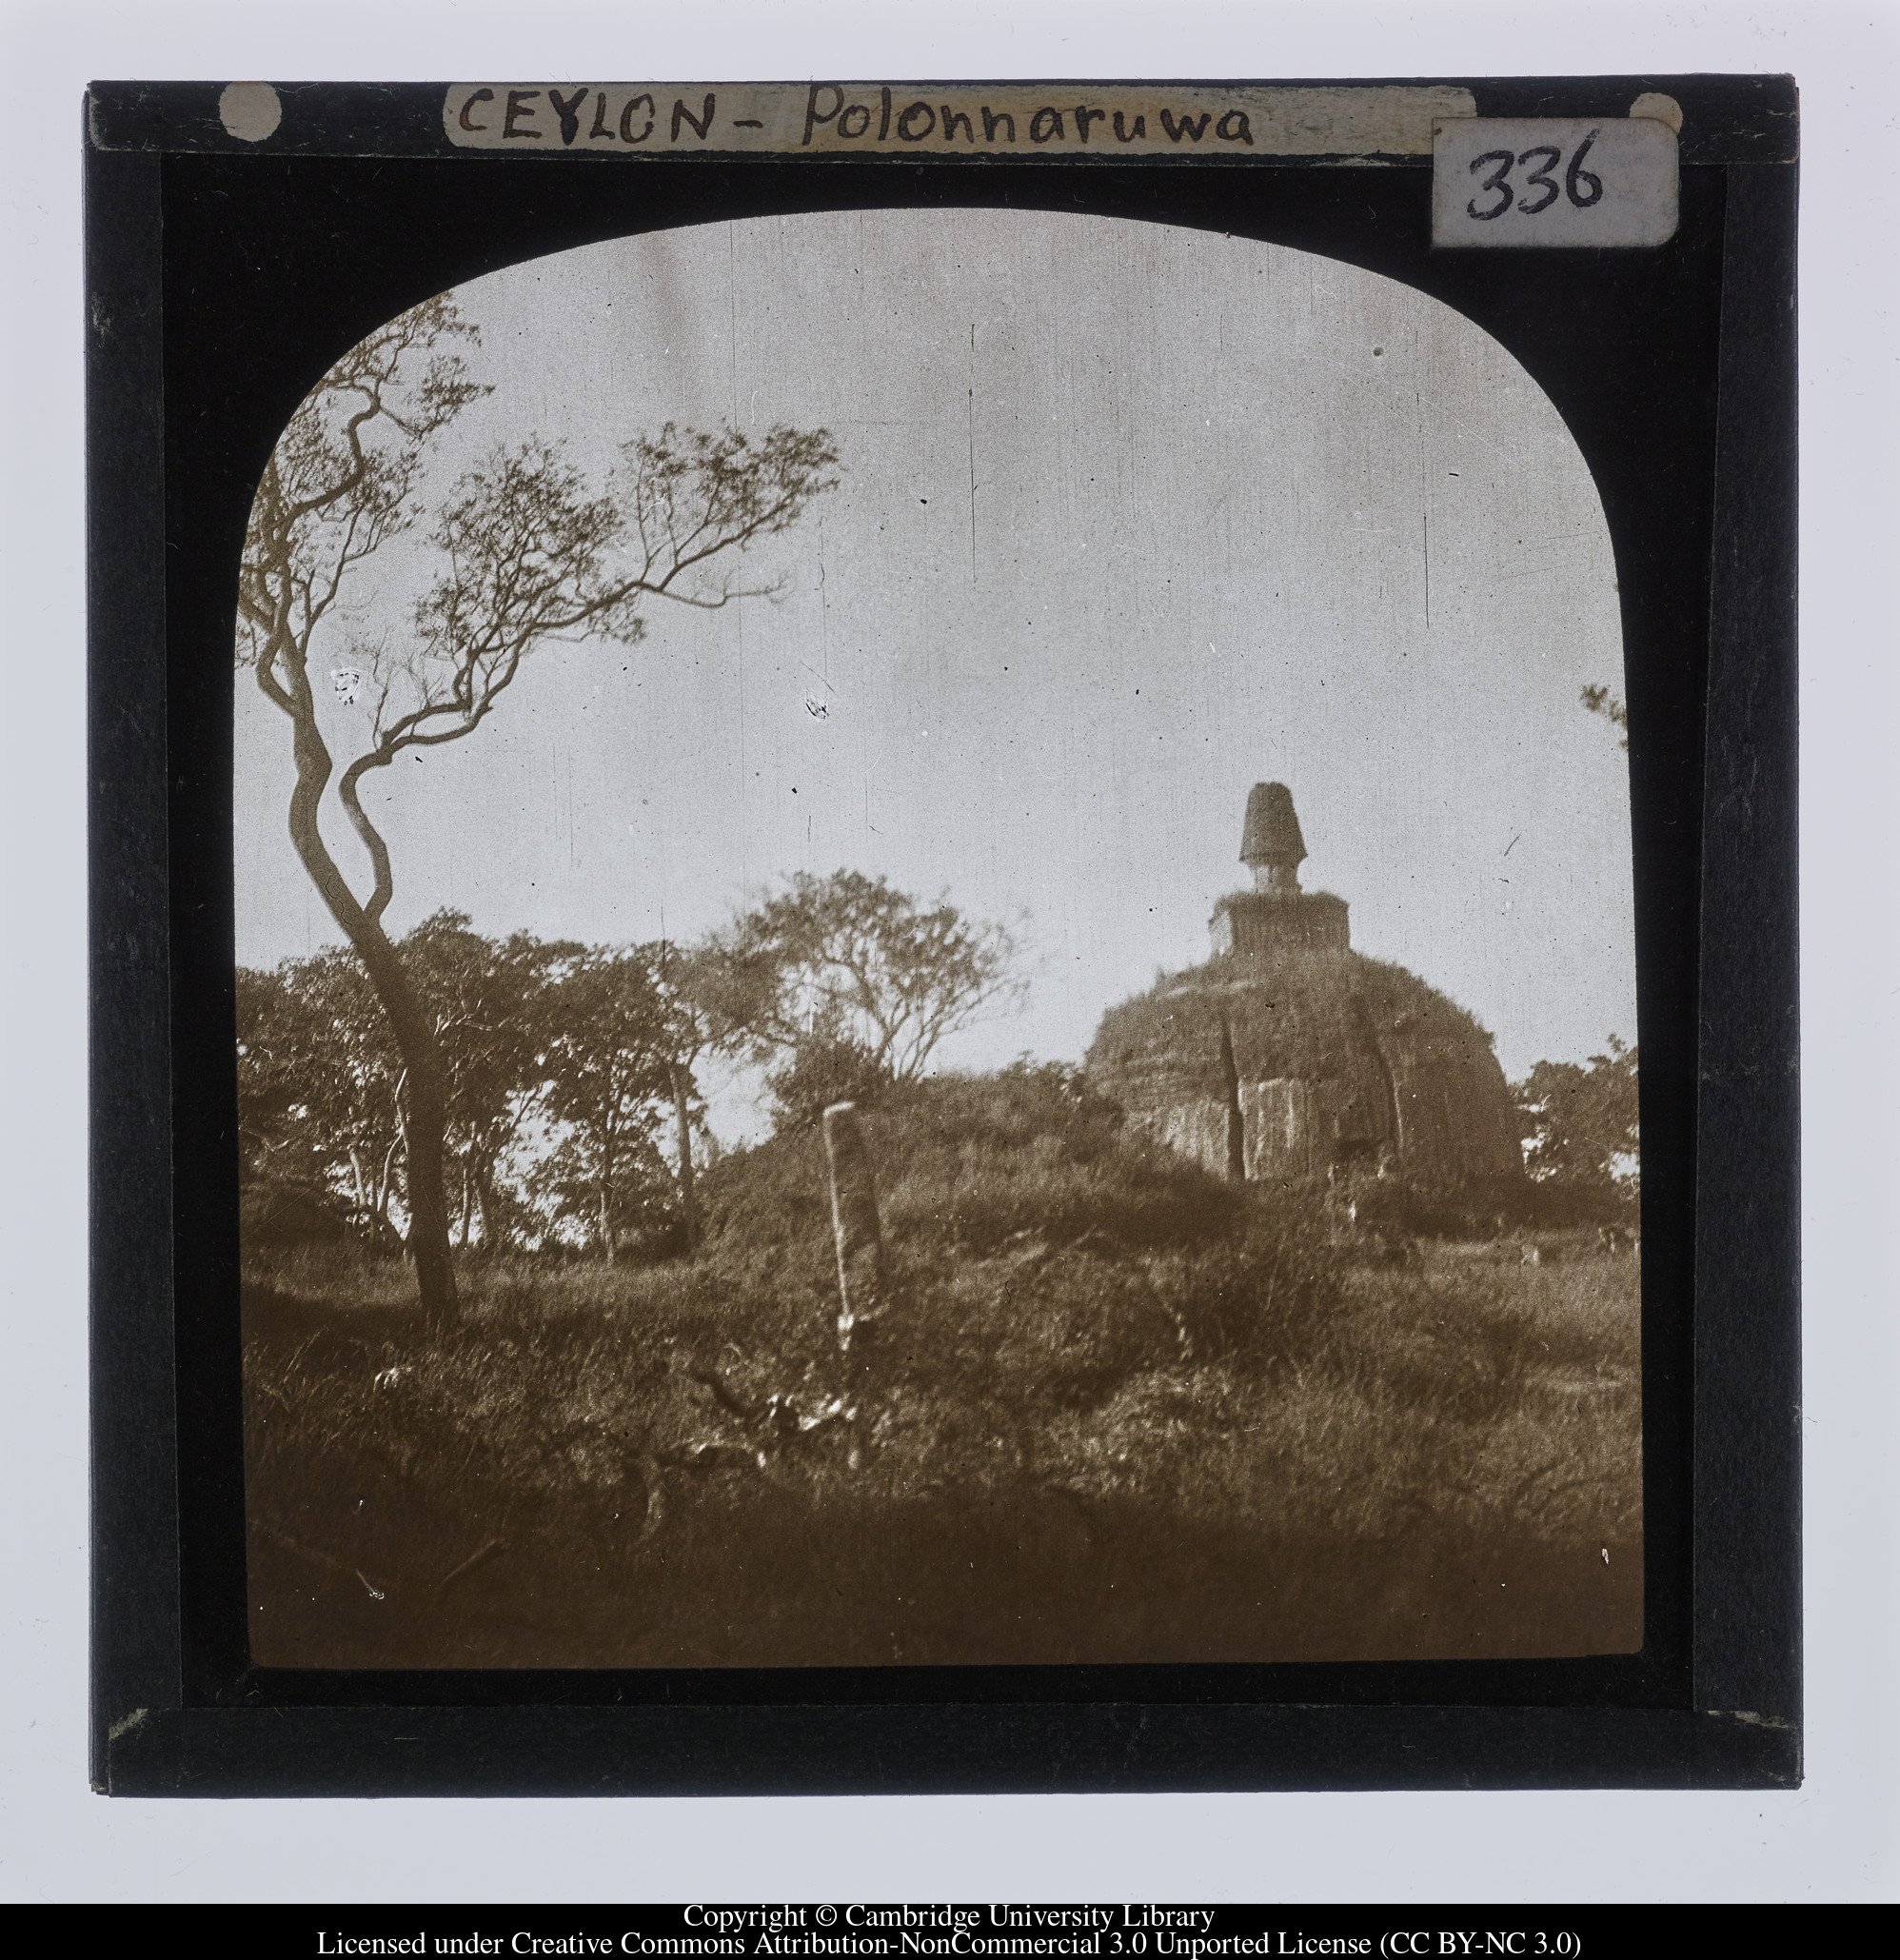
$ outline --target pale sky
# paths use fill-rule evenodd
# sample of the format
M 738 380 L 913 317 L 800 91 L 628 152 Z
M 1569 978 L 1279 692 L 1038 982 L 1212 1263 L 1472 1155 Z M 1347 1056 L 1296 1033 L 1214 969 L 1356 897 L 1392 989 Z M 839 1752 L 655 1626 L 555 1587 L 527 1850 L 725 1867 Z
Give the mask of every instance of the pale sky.
M 1304 883 L 1348 899 L 1355 947 L 1409 967 L 1478 1016 L 1509 1075 L 1636 1036 L 1627 763 L 1612 727 L 1577 703 L 1586 682 L 1624 690 L 1614 562 L 1593 479 L 1555 410 L 1510 355 L 1460 314 L 1380 276 L 1289 248 L 1096 216 L 976 210 L 820 214 L 679 229 L 550 256 L 468 284 L 456 296 L 483 337 L 470 364 L 495 388 L 442 440 L 433 495 L 493 445 L 539 431 L 603 471 L 625 438 L 663 424 L 828 426 L 841 448 L 843 485 L 747 560 L 748 583 L 782 574 L 785 595 L 703 614 L 655 601 L 642 644 L 545 648 L 477 735 L 371 777 L 366 798 L 392 846 L 395 932 L 451 903 L 485 929 L 613 941 L 701 935 L 784 873 L 851 867 L 1019 927 L 1035 957 L 1028 1009 L 960 1035 L 939 1053 L 949 1067 L 1081 1055 L 1105 1006 L 1205 956 L 1212 901 L 1247 881 L 1237 856 L 1247 787 L 1259 779 L 1290 783 L 1308 843 Z M 289 727 L 241 675 L 236 697 L 237 957 L 258 966 L 340 939 L 288 846 Z M 406 545 L 366 569 L 356 629 L 400 636 L 427 563 Z M 367 737 L 363 711 L 326 707 L 339 763 Z M 325 831 L 366 891 L 366 865 L 333 806 Z M 312 652 L 315 680 L 348 658 L 341 636 Z

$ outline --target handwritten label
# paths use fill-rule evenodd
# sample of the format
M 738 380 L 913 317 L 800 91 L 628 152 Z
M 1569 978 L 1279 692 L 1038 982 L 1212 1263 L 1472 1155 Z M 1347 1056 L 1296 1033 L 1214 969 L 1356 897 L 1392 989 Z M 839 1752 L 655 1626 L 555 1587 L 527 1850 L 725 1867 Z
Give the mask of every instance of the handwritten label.
M 982 155 L 1134 157 L 1194 160 L 1299 156 L 1348 159 L 1429 154 L 1436 117 L 1470 117 L 1475 105 L 1468 89 L 1441 87 L 1196 87 L 1160 84 L 585 83 L 459 84 L 445 91 L 442 123 L 450 141 L 461 148 L 549 155 L 640 156 L 745 151 L 831 156 L 874 153 L 927 157 Z
M 1666 122 L 1649 117 L 1443 119 L 1434 129 L 1433 244 L 1463 247 L 1631 247 L 1658 246 L 1673 236 L 1678 225 L 1678 159 L 1676 132 Z

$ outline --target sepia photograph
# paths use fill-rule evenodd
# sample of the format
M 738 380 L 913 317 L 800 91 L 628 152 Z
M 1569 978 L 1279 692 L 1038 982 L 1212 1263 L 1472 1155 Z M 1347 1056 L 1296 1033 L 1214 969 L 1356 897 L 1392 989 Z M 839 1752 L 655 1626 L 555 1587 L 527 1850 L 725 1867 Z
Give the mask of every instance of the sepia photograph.
M 1212 230 L 1056 211 L 934 208 L 819 212 L 654 230 L 509 265 L 392 317 L 334 360 L 287 423 L 257 486 L 236 581 L 233 807 L 248 1638 L 259 1666 L 306 1669 L 720 1668 L 1496 1659 L 1632 1653 L 1643 1646 L 1642 1261 L 1633 877 L 1622 630 L 1613 540 L 1586 456 L 1537 381 L 1481 326 L 1409 285 L 1337 260 Z

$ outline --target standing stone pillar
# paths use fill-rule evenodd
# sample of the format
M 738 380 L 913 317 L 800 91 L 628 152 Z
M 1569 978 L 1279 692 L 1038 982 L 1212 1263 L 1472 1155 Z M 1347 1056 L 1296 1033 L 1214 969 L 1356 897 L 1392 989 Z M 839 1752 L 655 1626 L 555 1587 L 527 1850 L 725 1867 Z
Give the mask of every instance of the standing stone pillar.
M 854 1104 L 847 1102 L 830 1106 L 823 1111 L 822 1125 L 828 1161 L 832 1216 L 841 1297 L 838 1332 L 841 1350 L 849 1355 L 854 1327 L 874 1316 L 884 1283 L 884 1249 L 870 1160 Z

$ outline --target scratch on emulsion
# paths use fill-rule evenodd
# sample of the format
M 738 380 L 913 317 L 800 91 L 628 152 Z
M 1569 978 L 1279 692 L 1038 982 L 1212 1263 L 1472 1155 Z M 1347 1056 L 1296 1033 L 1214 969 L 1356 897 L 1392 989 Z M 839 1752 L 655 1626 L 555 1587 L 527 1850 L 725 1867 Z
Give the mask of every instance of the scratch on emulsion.
M 978 583 L 977 563 L 977 540 L 976 485 L 974 472 L 974 362 L 975 322 L 970 327 L 969 359 L 967 375 L 966 426 L 967 436 L 971 544 L 971 564 L 973 587 Z

